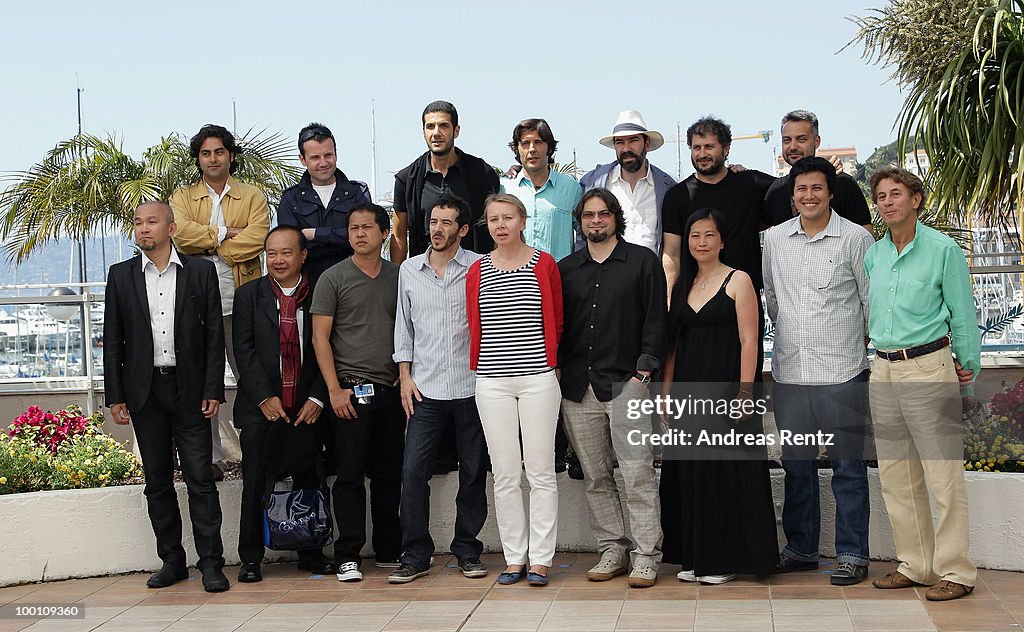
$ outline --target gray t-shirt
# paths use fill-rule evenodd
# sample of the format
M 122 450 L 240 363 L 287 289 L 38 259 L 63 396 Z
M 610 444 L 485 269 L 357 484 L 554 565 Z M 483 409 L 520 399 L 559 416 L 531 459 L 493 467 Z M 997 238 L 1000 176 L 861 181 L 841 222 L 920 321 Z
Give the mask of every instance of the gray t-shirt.
M 331 340 L 337 377 L 353 376 L 377 383 L 391 385 L 398 377 L 397 365 L 391 360 L 394 350 L 394 333 L 398 288 L 399 268 L 388 261 L 382 261 L 381 269 L 376 278 L 369 278 L 350 258 L 332 266 L 322 274 L 316 284 L 311 307 L 311 314 L 333 317 Z

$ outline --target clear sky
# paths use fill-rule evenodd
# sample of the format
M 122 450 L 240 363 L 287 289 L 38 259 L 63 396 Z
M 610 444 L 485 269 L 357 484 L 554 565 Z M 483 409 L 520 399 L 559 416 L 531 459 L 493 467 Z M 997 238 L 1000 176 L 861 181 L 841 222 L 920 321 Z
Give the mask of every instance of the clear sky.
M 504 167 L 514 160 L 506 145 L 516 122 L 527 116 L 546 117 L 561 144 L 556 159 L 568 163 L 574 150 L 584 168 L 613 160 L 614 153 L 596 143 L 612 126 L 619 110 L 639 109 L 650 127 L 668 135 L 708 112 L 724 119 L 737 135 L 777 128 L 782 113 L 804 107 L 819 114 L 823 146 L 857 146 L 860 161 L 894 138 L 892 126 L 903 99 L 885 70 L 863 62 L 859 46 L 836 54 L 856 33 L 848 15 L 864 15 L 871 0 L 687 2 L 622 2 L 565 0 L 498 2 L 480 0 L 325 2 L 246 1 L 149 3 L 136 0 L 86 3 L 59 1 L 9 3 L 0 27 L 0 75 L 6 98 L 0 99 L 0 171 L 23 170 L 76 131 L 76 77 L 82 87 L 84 130 L 93 133 L 116 132 L 134 157 L 173 130 L 189 136 L 207 121 L 232 126 L 232 97 L 237 101 L 239 131 L 254 127 L 282 131 L 292 138 L 311 119 L 326 123 L 338 137 L 341 167 L 354 180 L 370 178 L 370 108 L 375 100 L 379 194 L 393 187 L 393 174 L 425 150 L 419 118 L 425 104 L 435 99 L 449 99 L 459 108 L 461 131 L 457 146 Z M 731 161 L 767 171 L 780 142 L 776 135 L 769 144 L 751 140 L 734 142 Z M 651 161 L 674 175 L 677 167 L 674 144 L 649 154 Z M 693 172 L 683 146 L 683 176 Z

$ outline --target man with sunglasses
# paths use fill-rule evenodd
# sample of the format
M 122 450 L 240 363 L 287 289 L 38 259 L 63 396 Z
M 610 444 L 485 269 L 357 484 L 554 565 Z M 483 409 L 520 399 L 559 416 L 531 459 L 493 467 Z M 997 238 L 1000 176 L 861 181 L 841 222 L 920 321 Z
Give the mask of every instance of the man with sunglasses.
M 302 270 L 308 278 L 311 289 L 324 271 L 352 254 L 347 231 L 348 215 L 356 205 L 372 202 L 366 183 L 349 179 L 337 166 L 337 144 L 331 130 L 319 123 L 313 122 L 300 130 L 298 140 L 299 158 L 306 171 L 297 184 L 283 191 L 278 209 L 278 224 L 299 227 L 308 243 L 308 256 Z

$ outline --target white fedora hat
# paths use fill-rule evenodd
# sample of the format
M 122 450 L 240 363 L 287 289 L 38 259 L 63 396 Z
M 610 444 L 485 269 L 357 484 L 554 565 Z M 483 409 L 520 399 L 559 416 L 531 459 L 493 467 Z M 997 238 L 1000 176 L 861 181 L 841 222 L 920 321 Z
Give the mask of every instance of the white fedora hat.
M 648 129 L 644 120 L 640 113 L 634 110 L 625 110 L 619 114 L 611 134 L 600 139 L 600 144 L 610 148 L 614 148 L 614 137 L 629 136 L 643 134 L 650 138 L 650 152 L 659 148 L 664 144 L 664 138 L 662 134 L 656 131 Z

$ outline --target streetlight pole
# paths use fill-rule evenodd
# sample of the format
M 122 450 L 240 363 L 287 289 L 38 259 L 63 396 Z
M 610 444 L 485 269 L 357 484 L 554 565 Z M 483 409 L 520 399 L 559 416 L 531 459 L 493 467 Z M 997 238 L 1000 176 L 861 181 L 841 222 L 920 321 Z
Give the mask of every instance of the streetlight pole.
M 78 242 L 79 266 L 79 283 L 86 283 L 87 271 L 85 240 L 84 234 Z M 82 128 L 82 94 L 85 90 L 76 84 L 77 112 L 79 142 L 81 142 Z

